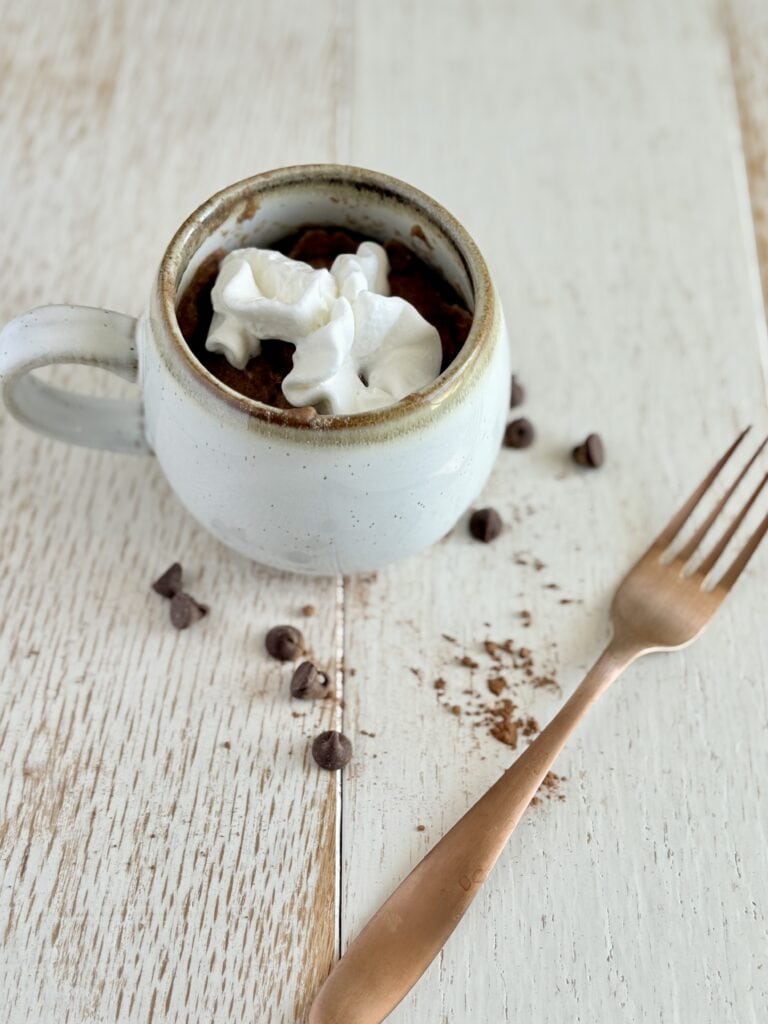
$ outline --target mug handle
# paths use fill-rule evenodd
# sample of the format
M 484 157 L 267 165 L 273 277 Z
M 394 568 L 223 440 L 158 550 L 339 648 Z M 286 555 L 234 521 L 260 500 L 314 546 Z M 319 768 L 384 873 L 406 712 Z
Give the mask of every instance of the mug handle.
M 31 371 L 49 364 L 64 363 L 84 364 L 108 370 L 129 381 L 137 382 L 138 362 L 135 334 L 138 320 L 127 315 L 102 309 L 67 305 L 51 305 L 34 309 L 15 318 L 0 331 L 0 393 L 8 410 L 21 423 L 53 438 L 82 446 L 136 454 L 151 454 L 144 432 L 143 407 L 140 400 L 108 399 L 69 392 L 36 379 Z

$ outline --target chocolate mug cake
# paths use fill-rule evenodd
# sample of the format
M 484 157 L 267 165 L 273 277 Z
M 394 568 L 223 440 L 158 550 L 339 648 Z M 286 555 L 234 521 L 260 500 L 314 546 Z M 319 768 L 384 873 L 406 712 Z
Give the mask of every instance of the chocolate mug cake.
M 191 350 L 206 369 L 226 385 L 249 398 L 277 408 L 288 409 L 293 407 L 283 392 L 283 382 L 293 367 L 294 345 L 282 339 L 265 340 L 259 353 L 251 358 L 243 368 L 235 367 L 222 352 L 210 351 L 206 346 L 213 316 L 212 292 L 225 254 L 221 249 L 203 261 L 182 296 L 177 307 L 177 317 L 180 329 Z M 406 301 L 438 332 L 442 351 L 440 372 L 448 367 L 462 347 L 471 327 L 472 315 L 455 289 L 402 242 L 390 239 L 383 244 L 389 264 L 389 293 Z M 270 248 L 313 268 L 329 270 L 338 256 L 356 252 L 365 239 L 358 233 L 332 226 L 310 226 L 272 243 Z

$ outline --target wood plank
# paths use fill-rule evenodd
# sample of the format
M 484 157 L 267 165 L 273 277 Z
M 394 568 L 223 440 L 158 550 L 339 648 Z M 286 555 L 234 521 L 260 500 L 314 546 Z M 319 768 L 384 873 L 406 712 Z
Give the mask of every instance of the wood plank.
M 754 231 L 759 263 L 763 297 L 768 295 L 768 12 L 760 0 L 725 0 L 725 20 L 733 68 L 733 75 L 751 203 L 751 217 L 745 217 L 745 232 Z
M 295 719 L 286 694 L 290 668 L 268 662 L 263 650 L 264 629 L 282 620 L 301 624 L 320 662 L 335 671 L 337 603 L 335 580 L 297 580 L 258 569 L 215 543 L 181 510 L 153 461 L 77 450 L 36 438 L 0 413 L 0 539 L 3 569 L 0 588 L 0 1015 L 9 1024 L 42 1021 L 292 1021 L 302 1018 L 307 1000 L 335 953 L 337 780 L 316 770 L 308 758 L 308 740 L 335 719 L 334 707 L 302 709 Z M 4 319 L 39 302 L 76 301 L 139 312 L 162 248 L 179 221 L 213 190 L 250 173 L 292 161 L 335 158 L 344 104 L 339 97 L 345 31 L 334 9 L 299 0 L 251 4 L 237 0 L 232 5 L 39 4 L 32 19 L 17 4 L 4 12 L 0 80 L 0 243 L 6 259 L 0 313 Z M 211 605 L 210 617 L 183 634 L 171 629 L 166 604 L 147 587 L 175 557 L 184 563 L 191 592 Z M 57 378 L 116 393 L 120 386 L 85 372 L 63 372 Z M 318 614 L 302 623 L 300 607 L 312 603 Z
M 570 691 L 607 638 L 607 609 L 612 587 L 687 490 L 746 421 L 767 422 L 755 253 L 742 219 L 747 200 L 726 43 L 715 3 L 593 0 L 473 4 L 455 0 L 442 4 L 389 5 L 356 24 L 352 159 L 401 175 L 439 197 L 465 221 L 490 258 L 507 312 L 517 366 L 530 395 L 524 411 L 537 424 L 537 444 L 527 452 L 504 451 L 482 501 L 497 506 L 509 527 L 500 540 L 486 549 L 467 538 L 465 523 L 428 554 L 346 588 L 345 727 L 359 748 L 355 770 L 344 776 L 341 945 L 345 945 L 392 888 L 514 755 L 470 721 L 468 687 L 483 695 L 490 668 L 481 640 L 514 637 Z M 439 1021 L 664 1022 L 763 1020 L 768 1002 L 764 868 L 768 645 L 764 626 L 767 554 L 765 550 L 706 636 L 689 651 L 643 662 L 608 696 L 562 759 L 562 796 L 532 808 L 472 910 L 425 979 L 390 1018 L 394 1022 Z M 570 465 L 568 449 L 592 429 L 605 436 L 608 464 L 593 475 Z M 543 723 L 558 705 L 556 694 L 519 684 L 517 700 Z M 446 701 L 463 709 L 457 717 L 439 704 L 431 680 L 447 679 Z M 465 652 L 480 663 L 474 671 L 456 664 Z

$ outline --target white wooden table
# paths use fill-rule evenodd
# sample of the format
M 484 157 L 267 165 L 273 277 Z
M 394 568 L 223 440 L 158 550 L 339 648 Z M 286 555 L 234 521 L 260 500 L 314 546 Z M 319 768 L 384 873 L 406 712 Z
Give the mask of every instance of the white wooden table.
M 334 958 L 400 878 L 513 757 L 506 747 L 439 705 L 431 680 L 444 675 L 449 699 L 463 706 L 486 687 L 481 639 L 523 636 L 519 610 L 533 613 L 524 638 L 569 692 L 607 636 L 606 606 L 615 580 L 742 423 L 765 426 L 768 353 L 760 278 L 768 285 L 768 10 L 760 0 L 511 0 L 368 4 L 351 0 L 198 0 L 192 4 L 4 2 L 0 11 L 0 319 L 46 301 L 76 301 L 139 313 L 162 247 L 181 218 L 216 188 L 267 167 L 329 159 L 391 171 L 432 193 L 462 218 L 486 252 L 500 287 L 538 441 L 528 452 L 502 452 L 486 496 L 509 523 L 503 538 L 486 548 L 468 539 L 464 524 L 433 550 L 371 578 L 311 581 L 274 574 L 247 563 L 211 540 L 182 512 L 153 461 L 73 449 L 34 436 L 0 413 L 0 1020 L 7 1023 L 300 1021 Z M 608 696 L 561 760 L 562 796 L 531 809 L 476 904 L 426 977 L 392 1016 L 395 1022 L 753 1024 L 768 1015 L 768 698 L 768 552 L 763 551 L 708 634 L 690 651 L 642 663 Z M 337 672 L 344 704 L 293 708 L 286 693 L 290 670 L 264 656 L 263 631 L 281 620 L 302 625 L 319 661 Z M 190 590 L 213 607 L 209 619 L 178 635 L 147 584 L 175 557 L 186 565 Z M 354 739 L 356 760 L 342 778 L 318 772 L 307 755 L 310 737 L 335 723 Z M 604 435 L 609 461 L 599 474 L 575 471 L 566 453 L 590 429 Z M 530 710 L 544 722 L 560 698 L 545 690 L 530 694 Z M 91 388 L 116 390 L 96 374 L 68 373 Z M 482 662 L 475 673 L 455 663 L 456 650 Z

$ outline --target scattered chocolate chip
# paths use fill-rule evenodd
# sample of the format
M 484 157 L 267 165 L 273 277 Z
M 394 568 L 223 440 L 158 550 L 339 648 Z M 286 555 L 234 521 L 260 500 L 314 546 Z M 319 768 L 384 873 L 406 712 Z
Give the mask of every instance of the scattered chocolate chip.
M 302 607 L 302 615 L 305 617 L 312 617 L 316 615 L 316 609 L 314 605 L 308 604 Z
M 447 684 L 445 679 L 441 678 L 436 678 L 433 684 L 435 690 L 441 691 L 445 690 Z
M 500 676 L 489 679 L 487 684 L 490 692 L 497 696 L 501 694 L 503 690 L 507 689 L 508 685 L 506 681 L 503 677 Z
M 337 731 L 325 731 L 315 738 L 312 745 L 312 754 L 319 767 L 329 771 L 336 771 L 348 764 L 352 756 L 352 746 L 350 740 L 343 734 Z
M 475 669 L 479 667 L 478 662 L 466 654 L 459 659 L 459 663 L 463 666 L 471 669 Z
M 279 625 L 270 629 L 266 635 L 265 644 L 268 653 L 275 658 L 282 661 L 296 660 L 304 650 L 303 636 L 300 631 L 294 627 L 287 625 Z
M 182 567 L 180 563 L 176 562 L 171 565 L 159 578 L 152 583 L 152 589 L 161 596 L 171 599 L 181 590 L 182 584 Z
M 208 607 L 199 603 L 187 593 L 179 591 L 171 598 L 170 613 L 170 618 L 174 627 L 179 630 L 185 629 L 208 614 Z
M 419 832 L 423 832 L 426 830 L 426 826 L 422 824 L 420 824 L 416 826 L 416 831 Z
M 526 395 L 524 387 L 518 382 L 516 375 L 513 375 L 511 379 L 510 396 L 510 408 L 516 407 L 522 404 L 525 400 Z
M 327 674 L 318 670 L 316 666 L 308 661 L 304 661 L 296 669 L 293 674 L 290 685 L 291 696 L 298 699 L 312 700 L 324 698 L 329 695 L 329 680 Z
M 529 447 L 533 442 L 535 435 L 534 427 L 528 419 L 523 417 L 511 421 L 506 428 L 503 442 L 505 447 L 520 449 Z
M 455 716 L 460 716 L 462 712 L 461 706 L 457 705 L 453 705 L 450 709 L 451 713 Z
M 592 433 L 586 439 L 583 443 L 575 447 L 572 452 L 572 456 L 575 462 L 580 465 L 591 468 L 598 468 L 604 463 L 604 447 L 601 439 L 599 435 Z
M 503 524 L 497 511 L 491 507 L 473 511 L 469 521 L 469 530 L 474 538 L 485 543 L 493 542 L 502 532 Z

